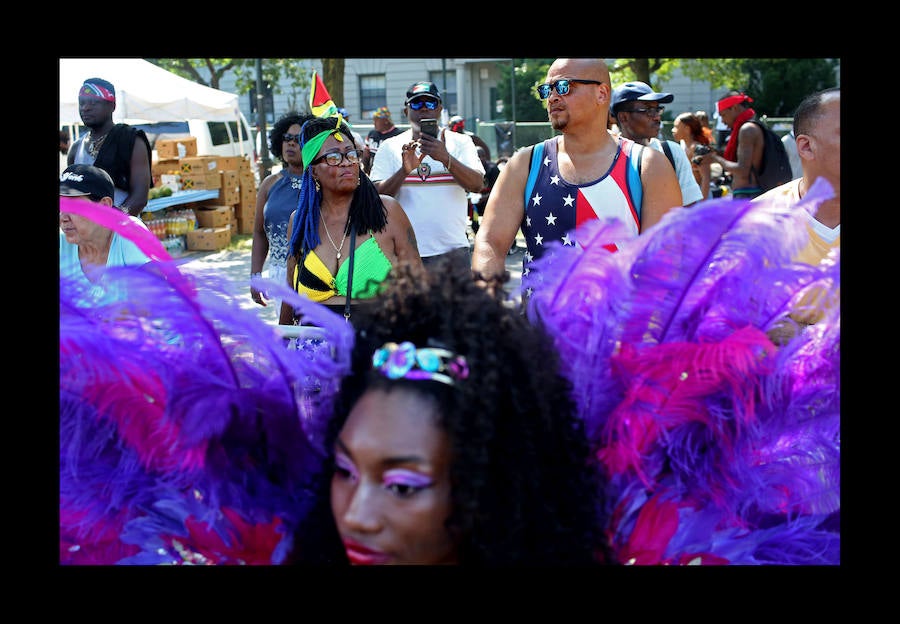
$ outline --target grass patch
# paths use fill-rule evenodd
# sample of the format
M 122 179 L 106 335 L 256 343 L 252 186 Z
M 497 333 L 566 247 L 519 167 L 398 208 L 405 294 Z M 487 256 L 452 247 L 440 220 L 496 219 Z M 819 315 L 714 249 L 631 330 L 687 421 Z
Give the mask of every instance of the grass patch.
M 226 249 L 232 251 L 248 250 L 247 251 L 252 250 L 252 234 L 238 234 L 233 236 L 231 242 Z

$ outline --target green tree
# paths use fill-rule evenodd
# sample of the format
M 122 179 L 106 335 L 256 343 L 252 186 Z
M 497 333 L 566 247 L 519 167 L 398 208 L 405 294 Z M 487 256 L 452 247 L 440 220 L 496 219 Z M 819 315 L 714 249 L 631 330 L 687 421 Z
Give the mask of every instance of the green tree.
M 732 89 L 745 92 L 754 99 L 753 107 L 760 116 L 789 117 L 804 96 L 819 90 L 837 85 L 837 69 L 840 62 L 836 59 L 811 58 L 749 59 L 719 58 L 699 59 L 617 59 L 610 69 L 612 85 L 633 80 L 641 80 L 658 90 L 660 82 L 670 79 L 676 69 L 691 80 L 708 81 L 713 89 Z M 657 80 L 651 81 L 651 75 Z
M 809 94 L 830 87 L 838 86 L 837 77 L 838 59 L 823 59 L 805 58 L 803 59 L 751 59 L 746 62 L 748 77 L 746 92 L 754 98 L 753 107 L 760 116 L 764 115 L 772 117 L 792 117 L 801 100 Z
M 147 60 L 173 73 L 203 85 L 218 89 L 222 78 L 227 72 L 232 71 L 235 76 L 235 86 L 238 95 L 246 94 L 256 87 L 256 58 L 148 58 Z M 284 59 L 262 59 L 263 81 L 277 94 L 287 93 L 288 109 L 308 112 L 308 101 L 304 98 L 308 93 L 312 69 L 311 59 L 288 58 Z M 289 79 L 286 92 L 282 84 L 283 77 Z M 339 73 L 341 85 L 343 81 L 343 65 Z
M 497 86 L 498 97 L 503 103 L 503 120 L 511 120 L 515 115 L 515 120 L 521 122 L 534 121 L 547 122 L 547 115 L 544 103 L 537 97 L 534 87 L 545 79 L 547 70 L 554 59 L 512 59 L 512 61 L 497 63 L 497 67 L 503 75 L 508 76 L 512 67 L 515 86 L 515 107 L 511 106 L 512 98 L 512 86 L 510 80 L 501 80 Z

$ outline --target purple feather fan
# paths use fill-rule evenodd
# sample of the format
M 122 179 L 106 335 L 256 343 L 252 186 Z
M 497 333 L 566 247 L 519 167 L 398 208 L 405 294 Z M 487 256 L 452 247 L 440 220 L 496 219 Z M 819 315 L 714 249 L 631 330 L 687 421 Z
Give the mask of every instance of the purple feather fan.
M 839 249 L 817 267 L 791 261 L 807 241 L 806 214 L 833 195 L 827 181 L 818 180 L 799 204 L 785 208 L 763 201 L 713 200 L 669 212 L 660 223 L 610 254 L 601 244 L 616 237 L 614 224 L 592 220 L 575 231 L 576 248 L 551 247 L 534 266 L 542 282 L 529 301 L 528 314 L 554 337 L 587 429 L 611 483 L 610 535 L 622 561 L 636 563 L 839 564 L 840 466 L 840 358 Z M 822 319 L 804 329 L 791 319 L 811 291 L 831 293 Z M 788 339 L 773 343 L 774 329 L 794 324 Z
M 279 332 L 253 312 L 241 309 L 235 294 L 224 290 L 221 281 L 184 275 L 171 263 L 153 261 L 143 266 L 108 268 L 103 279 L 128 297 L 117 301 L 95 300 L 64 279 L 60 283 L 60 560 L 64 563 L 278 563 L 288 552 L 291 531 L 311 502 L 306 489 L 307 478 L 320 469 L 324 456 L 318 433 L 329 414 L 338 382 L 348 369 L 353 330 L 341 317 L 307 300 L 295 302 L 317 320 L 322 338 L 304 351 L 289 351 Z M 128 235 L 128 225 L 119 232 Z

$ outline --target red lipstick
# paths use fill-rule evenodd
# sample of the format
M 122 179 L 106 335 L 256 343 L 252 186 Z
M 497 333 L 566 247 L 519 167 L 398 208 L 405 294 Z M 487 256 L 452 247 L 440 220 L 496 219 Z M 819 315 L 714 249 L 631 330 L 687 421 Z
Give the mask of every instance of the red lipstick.
M 384 553 L 370 549 L 349 539 L 343 541 L 348 558 L 353 565 L 381 565 L 385 563 L 389 560 L 389 556 Z

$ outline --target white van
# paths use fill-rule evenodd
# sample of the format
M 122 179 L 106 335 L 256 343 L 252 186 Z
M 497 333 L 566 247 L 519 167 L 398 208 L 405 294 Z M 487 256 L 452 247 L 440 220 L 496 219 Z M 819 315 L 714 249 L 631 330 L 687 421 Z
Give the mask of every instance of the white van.
M 176 139 L 189 136 L 197 139 L 197 155 L 239 156 L 249 156 L 254 163 L 257 158 L 252 134 L 245 118 L 241 115 L 240 126 L 237 121 L 210 121 L 199 119 L 171 122 L 160 122 L 144 124 L 130 124 L 145 131 L 153 150 L 153 161 L 159 160 L 155 148 L 156 141 L 160 139 Z

